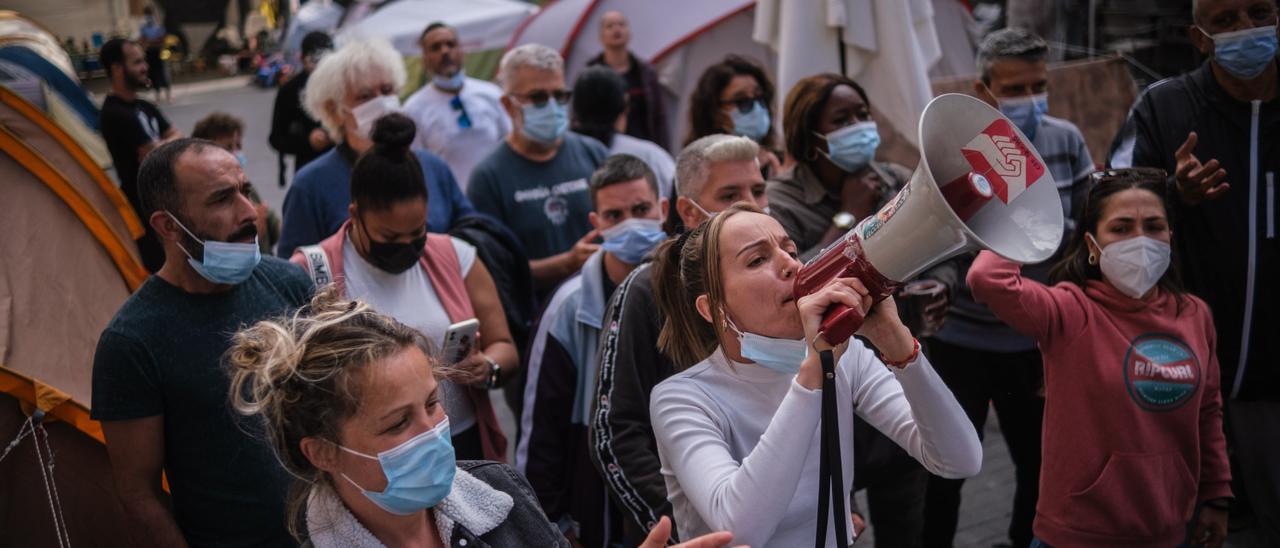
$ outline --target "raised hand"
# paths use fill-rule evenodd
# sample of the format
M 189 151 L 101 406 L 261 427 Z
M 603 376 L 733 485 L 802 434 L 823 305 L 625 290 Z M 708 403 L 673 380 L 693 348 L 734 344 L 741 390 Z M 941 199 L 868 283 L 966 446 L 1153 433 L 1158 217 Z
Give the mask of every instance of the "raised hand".
M 1226 173 L 1216 158 L 1203 163 L 1192 153 L 1198 141 L 1197 132 L 1190 132 L 1186 140 L 1175 152 L 1176 167 L 1175 174 L 1177 189 L 1184 203 L 1192 206 L 1207 200 L 1217 199 L 1231 187 L 1224 181 Z

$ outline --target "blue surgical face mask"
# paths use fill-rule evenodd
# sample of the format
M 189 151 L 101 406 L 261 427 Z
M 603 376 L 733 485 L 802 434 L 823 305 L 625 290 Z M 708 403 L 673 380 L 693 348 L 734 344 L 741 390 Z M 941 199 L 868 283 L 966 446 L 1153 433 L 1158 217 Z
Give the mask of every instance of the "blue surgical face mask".
M 465 70 L 460 69 L 452 76 L 446 77 L 438 74 L 433 76 L 433 84 L 441 89 L 449 91 L 456 91 L 462 88 L 466 80 Z
M 875 121 L 865 121 L 850 125 L 829 133 L 824 136 L 827 142 L 827 149 L 824 153 L 831 162 L 845 171 L 851 173 L 856 172 L 870 164 L 881 141 Z
M 1277 55 L 1277 29 L 1275 25 L 1244 30 L 1228 32 L 1211 35 L 1214 45 L 1214 58 L 1216 63 L 1233 76 L 1245 80 L 1253 79 L 1263 72 Z
M 196 261 L 186 249 L 181 248 L 187 256 L 189 265 L 205 279 L 215 284 L 234 285 L 247 280 L 261 260 L 261 250 L 256 240 L 252 243 L 237 243 L 213 241 L 202 241 L 190 231 L 171 213 L 165 211 L 169 216 L 190 236 L 202 245 L 203 249 L 202 261 Z
M 369 491 L 358 485 L 343 472 L 342 477 L 359 489 L 372 502 L 387 512 L 398 515 L 411 515 L 437 505 L 450 493 L 456 471 L 455 454 L 451 441 L 447 417 L 437 426 L 389 450 L 378 453 L 376 457 L 355 451 L 338 445 L 343 451 L 365 458 L 378 461 L 388 484 L 381 492 Z
M 601 232 L 601 236 L 604 240 L 602 249 L 616 257 L 624 263 L 633 265 L 638 264 L 660 243 L 666 239 L 667 235 L 661 228 L 661 221 L 655 219 L 629 218 L 614 226 Z
M 529 138 L 543 144 L 552 144 L 562 137 L 567 130 L 569 123 L 566 107 L 553 99 L 549 99 L 541 108 L 530 103 L 522 106 L 523 117 L 524 121 L 521 131 Z
M 740 342 L 740 353 L 743 358 L 774 371 L 785 374 L 794 375 L 798 372 L 803 361 L 807 357 L 809 345 L 804 339 L 779 339 L 742 331 L 725 314 L 725 318 L 729 328 L 737 334 Z
M 1021 97 L 997 99 L 1000 112 L 1016 125 L 1029 140 L 1034 139 L 1038 128 L 1048 110 L 1047 92 L 1034 95 Z
M 769 113 L 762 102 L 757 100 L 749 111 L 744 113 L 736 107 L 731 111 L 730 116 L 734 126 L 733 130 L 735 134 L 749 138 L 755 141 L 759 141 L 767 135 L 771 127 L 771 121 Z

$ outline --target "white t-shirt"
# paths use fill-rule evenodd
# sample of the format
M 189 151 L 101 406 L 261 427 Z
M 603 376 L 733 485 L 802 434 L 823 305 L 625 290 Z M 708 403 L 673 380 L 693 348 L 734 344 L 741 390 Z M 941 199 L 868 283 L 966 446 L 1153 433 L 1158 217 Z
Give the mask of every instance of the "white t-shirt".
M 345 239 L 342 250 L 346 290 L 349 298 L 365 301 L 378 311 L 393 317 L 402 323 L 423 333 L 439 348 L 451 322 L 425 270 L 416 265 L 399 274 L 391 274 L 372 265 L 356 251 L 350 239 Z M 441 381 L 442 398 L 450 423 L 451 434 L 455 435 L 475 425 L 475 411 L 462 389 L 447 381 Z M 450 237 L 461 268 L 461 275 L 465 278 L 476 258 L 477 250 L 472 244 Z
M 671 198 L 675 174 L 675 161 L 668 152 L 653 142 L 618 133 L 614 137 L 609 151 L 611 155 L 622 153 L 633 155 L 644 161 L 655 174 L 658 184 L 659 198 Z
M 413 146 L 430 151 L 441 157 L 451 169 L 460 186 L 465 191 L 473 168 L 512 130 L 512 125 L 500 101 L 502 90 L 492 83 L 467 77 L 459 95 L 463 109 L 457 109 L 452 105 L 455 95 L 443 92 L 430 83 L 413 94 L 404 104 L 403 113 L 411 117 L 417 125 L 417 136 Z M 470 121 L 470 128 L 463 128 L 459 119 L 464 110 Z
M 672 503 L 680 538 L 687 539 L 722 529 L 733 533 L 735 542 L 759 548 L 813 546 L 819 489 L 821 390 L 806 390 L 791 376 L 754 364 L 731 363 L 718 348 L 708 359 L 658 384 L 651 394 L 650 411 L 668 497 Z M 983 451 L 975 430 L 953 395 L 922 355 L 903 369 L 890 370 L 855 338 L 837 365 L 837 408 L 854 412 L 901 446 L 932 473 L 953 479 L 978 474 Z M 839 431 L 845 494 L 851 492 L 854 479 L 852 415 L 842 412 Z M 848 545 L 836 541 L 833 523 L 828 522 L 827 546 Z M 846 530 L 852 534 L 852 525 L 846 521 Z

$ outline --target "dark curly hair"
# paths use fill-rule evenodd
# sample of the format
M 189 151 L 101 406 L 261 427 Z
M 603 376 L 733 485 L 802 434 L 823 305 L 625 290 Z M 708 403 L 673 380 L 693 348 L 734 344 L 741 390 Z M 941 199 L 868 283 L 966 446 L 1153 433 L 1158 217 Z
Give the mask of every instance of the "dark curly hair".
M 689 111 L 689 130 L 683 145 L 687 145 L 700 138 L 714 134 L 726 132 L 717 120 L 717 114 L 721 111 L 720 94 L 735 76 L 746 75 L 753 77 L 761 89 L 761 99 L 769 113 L 771 120 L 775 119 L 772 107 L 775 90 L 772 82 L 759 63 L 746 57 L 730 53 L 721 62 L 707 68 L 701 76 L 690 98 Z M 773 148 L 777 133 L 772 128 L 759 143 L 768 148 Z

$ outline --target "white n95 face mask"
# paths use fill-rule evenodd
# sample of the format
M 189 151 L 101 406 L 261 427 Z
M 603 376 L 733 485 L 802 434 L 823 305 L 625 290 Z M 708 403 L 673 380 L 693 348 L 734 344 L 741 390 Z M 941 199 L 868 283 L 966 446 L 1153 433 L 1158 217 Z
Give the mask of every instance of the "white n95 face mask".
M 1146 236 L 1139 236 L 1111 243 L 1105 248 L 1101 248 L 1092 234 L 1086 234 L 1101 251 L 1099 266 L 1107 282 L 1125 294 L 1136 299 L 1140 298 L 1158 283 L 1170 265 L 1171 257 L 1171 248 L 1169 244 Z

